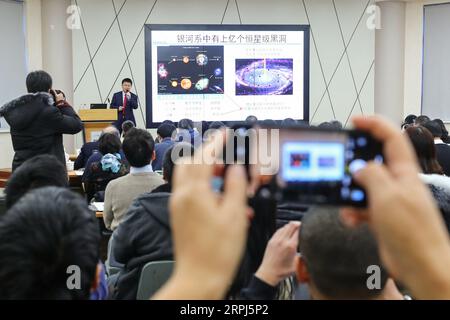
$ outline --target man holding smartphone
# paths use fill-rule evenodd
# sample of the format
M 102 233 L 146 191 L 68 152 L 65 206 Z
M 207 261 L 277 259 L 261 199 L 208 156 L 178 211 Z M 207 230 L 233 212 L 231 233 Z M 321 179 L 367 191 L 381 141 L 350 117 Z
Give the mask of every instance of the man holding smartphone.
M 63 144 L 63 134 L 76 134 L 82 130 L 83 125 L 79 117 L 65 99 L 64 93 L 58 90 L 52 90 L 52 78 L 46 71 L 34 71 L 27 75 L 26 83 L 28 94 L 22 96 L 6 104 L 0 108 L 0 117 L 4 117 L 10 126 L 11 137 L 15 153 L 12 165 L 13 170 L 17 169 L 24 161 L 37 155 L 46 154 L 51 154 L 56 156 L 65 166 L 66 162 Z
M 110 107 L 118 110 L 118 120 L 113 125 L 119 130 L 120 134 L 122 130 L 122 123 L 126 121 L 132 121 L 136 127 L 135 116 L 134 118 L 133 109 L 138 109 L 138 96 L 131 92 L 132 86 L 132 80 L 128 78 L 122 79 L 122 91 L 115 93 L 112 100 Z

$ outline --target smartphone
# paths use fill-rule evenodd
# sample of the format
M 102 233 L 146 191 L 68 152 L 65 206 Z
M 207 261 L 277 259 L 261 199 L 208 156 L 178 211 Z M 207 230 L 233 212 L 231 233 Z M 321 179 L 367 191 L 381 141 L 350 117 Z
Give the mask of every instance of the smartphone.
M 280 128 L 279 135 L 279 169 L 275 179 L 280 195 L 284 200 L 307 204 L 347 205 L 355 207 L 366 207 L 368 202 L 366 191 L 354 181 L 353 174 L 366 166 L 369 161 L 383 163 L 384 159 L 382 151 L 382 144 L 367 133 L 356 130 L 334 130 L 299 127 L 290 127 L 288 128 Z

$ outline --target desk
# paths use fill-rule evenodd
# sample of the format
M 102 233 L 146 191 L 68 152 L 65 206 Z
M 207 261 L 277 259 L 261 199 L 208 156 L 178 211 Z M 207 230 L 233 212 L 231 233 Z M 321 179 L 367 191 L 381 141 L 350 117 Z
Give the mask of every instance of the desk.
M 69 183 L 71 187 L 80 187 L 81 189 L 81 175 L 77 174 L 78 171 L 69 171 L 68 174 Z M 0 188 L 5 188 L 6 184 L 10 177 L 12 173 L 12 169 L 10 168 L 6 168 L 4 169 L 0 169 Z

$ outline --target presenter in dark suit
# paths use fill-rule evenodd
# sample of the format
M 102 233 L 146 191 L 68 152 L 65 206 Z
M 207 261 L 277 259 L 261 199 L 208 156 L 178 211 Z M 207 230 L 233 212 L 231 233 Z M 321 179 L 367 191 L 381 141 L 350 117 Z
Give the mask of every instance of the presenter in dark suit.
M 135 116 L 134 118 L 133 109 L 138 109 L 138 98 L 136 94 L 131 93 L 132 84 L 132 80 L 128 78 L 122 79 L 122 91 L 118 92 L 114 94 L 110 107 L 118 110 L 118 120 L 113 124 L 121 133 L 122 129 L 122 123 L 128 120 L 132 121 L 136 125 Z

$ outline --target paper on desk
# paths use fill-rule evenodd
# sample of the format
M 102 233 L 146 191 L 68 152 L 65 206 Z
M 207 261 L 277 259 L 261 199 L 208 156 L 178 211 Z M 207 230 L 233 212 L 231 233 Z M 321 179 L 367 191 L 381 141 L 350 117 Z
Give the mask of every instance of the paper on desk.
M 104 209 L 104 202 L 94 202 L 91 204 L 95 209 L 97 211 L 102 211 L 103 213 Z

